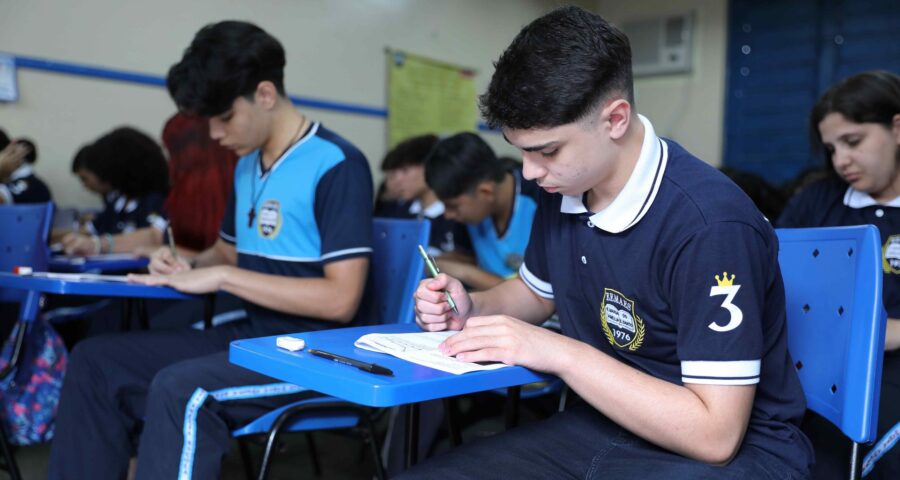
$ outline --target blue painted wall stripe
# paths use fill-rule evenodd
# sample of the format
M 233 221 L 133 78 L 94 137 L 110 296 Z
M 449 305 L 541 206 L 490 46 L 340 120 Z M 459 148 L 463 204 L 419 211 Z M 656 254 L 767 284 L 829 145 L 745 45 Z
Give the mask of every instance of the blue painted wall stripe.
M 17 67 L 50 72 L 153 86 L 165 87 L 165 78 L 160 76 L 101 67 L 17 55 L 13 55 Z M 296 105 L 306 107 L 345 113 L 383 118 L 387 118 L 389 112 L 385 108 L 319 99 L 289 95 L 290 100 Z M 499 132 L 491 129 L 481 121 L 478 125 L 479 131 L 492 132 Z

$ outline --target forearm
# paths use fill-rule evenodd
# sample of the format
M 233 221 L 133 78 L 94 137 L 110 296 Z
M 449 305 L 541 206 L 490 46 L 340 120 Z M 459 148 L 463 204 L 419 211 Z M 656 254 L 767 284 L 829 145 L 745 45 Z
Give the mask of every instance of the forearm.
M 354 318 L 360 295 L 356 295 L 351 289 L 344 289 L 336 280 L 324 278 L 294 278 L 264 274 L 235 267 L 225 267 L 220 289 L 256 304 L 274 310 L 293 315 L 304 316 L 333 321 L 340 324 L 347 323 Z
M 162 245 L 162 232 L 155 228 L 151 227 L 145 227 L 128 233 L 124 233 L 111 236 L 101 236 L 101 251 L 105 252 L 122 253 L 133 253 L 140 250 L 145 251 L 150 249 L 154 249 Z
M 227 244 L 220 239 L 211 247 L 195 256 L 191 262 L 192 266 L 196 268 L 208 267 L 222 265 L 236 265 L 237 261 L 237 255 L 233 245 Z
M 885 340 L 885 351 L 897 350 L 900 346 L 900 320 L 891 318 L 887 318 L 887 324 Z
M 485 271 L 472 264 L 463 263 L 447 259 L 443 255 L 436 260 L 439 268 L 443 272 L 459 280 L 465 285 L 476 290 L 486 290 L 498 285 L 503 282 L 503 278 Z
M 471 294 L 473 308 L 471 316 L 480 316 L 502 314 L 511 316 L 533 324 L 540 324 L 552 315 L 555 310 L 555 305 L 552 301 L 536 296 L 518 277 L 501 283 L 485 292 L 476 292 Z
M 714 386 L 720 394 L 723 389 L 746 389 L 742 392 L 732 390 L 724 395 L 739 393 L 745 409 L 721 408 L 725 404 L 716 397 L 704 399 L 687 386 L 676 385 L 654 377 L 627 365 L 586 344 L 566 337 L 567 347 L 559 349 L 557 374 L 581 397 L 613 421 L 646 440 L 666 449 L 696 460 L 713 464 L 727 463 L 737 451 L 746 431 L 754 386 Z

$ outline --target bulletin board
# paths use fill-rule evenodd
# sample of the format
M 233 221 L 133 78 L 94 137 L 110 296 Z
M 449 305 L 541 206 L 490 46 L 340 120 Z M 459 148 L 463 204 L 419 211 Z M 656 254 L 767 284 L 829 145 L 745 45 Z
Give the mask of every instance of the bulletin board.
M 406 138 L 427 133 L 446 134 L 475 130 L 478 118 L 477 99 L 474 81 L 476 72 L 472 69 L 458 66 L 397 50 L 386 49 L 388 68 L 388 143 L 390 148 Z

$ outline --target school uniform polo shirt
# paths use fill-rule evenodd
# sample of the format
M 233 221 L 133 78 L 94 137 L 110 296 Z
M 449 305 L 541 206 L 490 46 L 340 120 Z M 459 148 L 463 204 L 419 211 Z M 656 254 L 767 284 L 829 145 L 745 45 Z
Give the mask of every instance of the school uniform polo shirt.
M 807 186 L 790 200 L 776 223 L 778 227 L 795 228 L 842 226 L 873 224 L 879 229 L 882 245 L 883 301 L 890 318 L 900 318 L 900 196 L 884 204 L 879 204 L 867 193 L 855 190 L 844 182 L 836 179 L 826 179 Z
M 745 443 L 761 448 L 805 471 L 811 455 L 809 444 L 798 428 L 805 406 L 802 389 L 787 351 L 784 291 L 778 263 L 778 246 L 774 231 L 749 198 L 730 180 L 671 141 L 657 137 L 648 119 L 640 117 L 645 129 L 640 158 L 622 191 L 604 211 L 589 212 L 582 198 L 541 192 L 538 209 L 520 277 L 537 295 L 554 301 L 564 334 L 584 342 L 641 371 L 674 384 L 756 385 L 756 394 Z
M 414 200 L 409 206 L 404 218 L 427 218 L 431 224 L 429 243 L 427 251 L 430 255 L 437 257 L 445 253 L 457 252 L 469 255 L 473 252 L 465 224 L 448 219 L 444 216 L 445 208 L 444 204 L 437 200 L 424 209 L 420 201 Z
M 30 164 L 24 164 L 19 167 L 11 174 L 8 182 L 4 184 L 0 184 L 0 197 L 8 204 L 20 204 L 43 203 L 52 201 L 50 190 L 43 181 L 34 175 L 33 168 Z
M 165 195 L 157 192 L 153 192 L 138 198 L 131 198 L 117 191 L 113 191 L 104 196 L 104 210 L 86 225 L 87 230 L 93 234 L 112 234 L 129 233 L 141 228 L 152 227 L 162 231 L 166 229 L 168 222 L 165 217 L 164 210 Z
M 523 180 L 520 170 L 514 170 L 510 172 L 514 177 L 516 193 L 514 198 L 513 211 L 506 230 L 503 234 L 499 235 L 491 217 L 486 217 L 481 223 L 474 225 L 467 225 L 469 236 L 476 255 L 479 268 L 498 276 L 507 278 L 515 275 L 521 264 L 528 241 L 537 204 L 538 187 L 534 183 Z
M 234 191 L 223 221 L 220 238 L 236 246 L 238 267 L 267 274 L 303 278 L 322 278 L 327 263 L 361 256 L 368 257 L 372 251 L 372 181 L 368 161 L 352 144 L 315 122 L 308 132 L 282 155 L 267 171 L 263 172 L 258 149 L 239 159 L 235 170 Z M 280 325 L 288 329 L 321 329 L 334 324 L 320 320 L 298 317 L 246 302 L 250 321 L 265 322 L 267 327 L 275 329 Z

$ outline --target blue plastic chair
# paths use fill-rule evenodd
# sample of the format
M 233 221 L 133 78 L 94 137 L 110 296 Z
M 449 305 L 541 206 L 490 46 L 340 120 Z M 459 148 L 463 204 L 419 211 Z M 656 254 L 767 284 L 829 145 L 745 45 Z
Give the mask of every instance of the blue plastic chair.
M 417 245 L 427 245 L 430 231 L 430 221 L 387 219 L 376 218 L 373 222 L 373 249 L 365 292 L 359 309 L 358 323 L 364 325 L 412 322 L 414 317 L 414 303 L 413 294 L 424 271 L 424 262 L 417 252 Z M 267 476 L 272 451 L 281 432 L 308 432 L 313 430 L 354 428 L 362 424 L 365 440 L 370 444 L 379 478 L 385 478 L 370 414 L 371 409 L 332 397 L 320 397 L 296 402 L 271 411 L 232 433 L 236 438 L 251 435 L 269 434 L 258 476 L 261 480 Z M 241 444 L 245 465 L 249 467 L 248 457 L 243 443 Z M 313 451 L 313 462 L 317 461 Z
M 53 203 L 22 205 L 0 205 L 0 271 L 11 272 L 15 266 L 29 266 L 35 271 L 46 271 L 49 258 L 49 249 L 47 245 L 53 214 Z M 0 378 L 5 378 L 14 372 L 22 355 L 22 348 L 28 330 L 27 326 L 37 318 L 40 304 L 40 293 L 11 289 L 0 289 L 0 302 L 19 304 L 18 320 L 21 324 L 17 330 L 10 362 L 0 373 Z M 11 448 L 8 442 L 5 428 L 0 421 L 0 450 L 5 462 L 4 466 L 13 480 L 19 480 L 21 476 Z
M 799 376 L 809 408 L 834 424 L 851 440 L 850 479 L 860 478 L 862 466 L 859 455 L 859 444 L 873 442 L 876 438 L 886 319 L 882 301 L 882 284 L 881 249 L 879 231 L 873 225 L 864 226 L 794 229 L 780 229 L 776 231 L 780 242 L 779 262 L 785 286 L 789 349 Z

